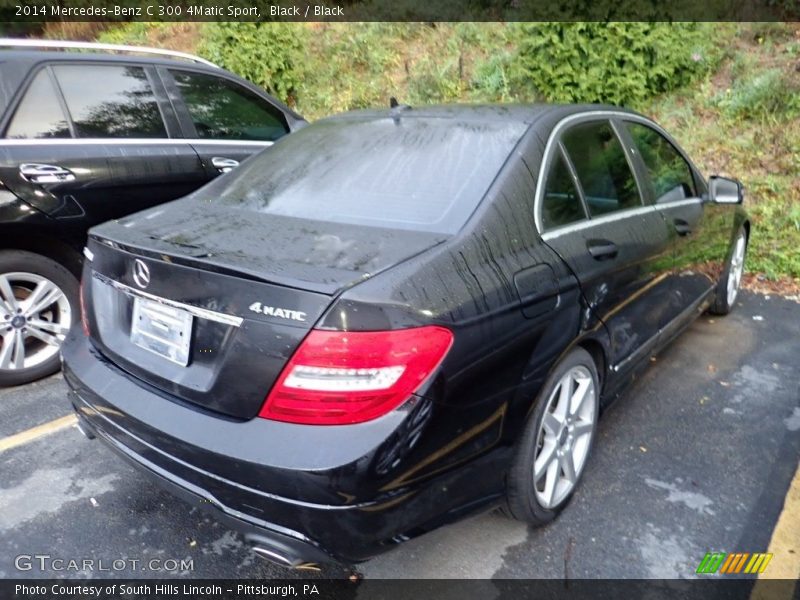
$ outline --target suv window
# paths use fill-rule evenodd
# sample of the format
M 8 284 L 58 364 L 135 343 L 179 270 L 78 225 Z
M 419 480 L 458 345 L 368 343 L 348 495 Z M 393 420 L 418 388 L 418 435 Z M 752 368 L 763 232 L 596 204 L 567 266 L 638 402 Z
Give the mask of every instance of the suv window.
M 547 176 L 543 201 L 541 208 L 541 214 L 542 224 L 545 229 L 549 229 L 584 219 L 586 214 L 571 174 L 562 153 L 559 151 L 549 169 Z
M 76 129 L 77 136 L 87 138 L 149 138 L 168 137 L 152 88 L 143 67 L 107 65 L 61 65 L 53 67 L 55 74 Z
M 47 69 L 42 69 L 36 74 L 12 119 L 6 133 L 6 137 L 22 139 L 51 138 L 67 138 L 71 136 L 67 120 L 62 109 L 55 89 Z
M 637 185 L 626 158 L 623 148 L 610 123 L 606 121 L 577 124 L 566 131 L 562 137 L 562 141 L 573 164 L 584 192 L 587 205 L 593 216 L 641 206 L 641 199 Z
M 656 203 L 662 203 L 695 197 L 696 193 L 691 169 L 684 159 L 671 143 L 659 133 L 650 127 L 639 123 L 627 122 L 627 127 L 645 165 L 654 189 Z
M 199 138 L 237 140 L 274 141 L 286 134 L 288 130 L 281 112 L 274 106 L 246 88 L 220 77 L 192 72 L 170 70 L 185 103 Z

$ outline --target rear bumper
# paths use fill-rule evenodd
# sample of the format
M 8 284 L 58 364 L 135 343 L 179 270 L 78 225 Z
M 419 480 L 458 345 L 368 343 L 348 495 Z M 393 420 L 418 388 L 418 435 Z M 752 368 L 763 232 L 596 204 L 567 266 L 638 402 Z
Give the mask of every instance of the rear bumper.
M 408 414 L 400 410 L 368 424 L 340 427 L 310 427 L 263 420 L 235 421 L 180 403 L 134 379 L 106 360 L 80 332 L 72 332 L 63 346 L 64 376 L 70 388 L 70 399 L 84 428 L 176 495 L 197 506 L 210 511 L 231 527 L 243 532 L 248 541 L 288 558 L 289 563 L 359 562 L 384 551 L 399 542 L 461 516 L 467 506 L 470 512 L 497 497 L 498 480 L 490 475 L 475 481 L 475 467 L 455 470 L 412 485 L 386 486 L 386 477 L 375 475 L 375 466 L 388 447 L 397 444 L 397 434 Z M 499 473 L 495 465 L 485 465 L 484 473 Z
M 295 567 L 308 563 L 325 563 L 337 560 L 316 542 L 301 534 L 239 512 L 221 502 L 210 492 L 169 472 L 141 456 L 122 443 L 119 439 L 105 430 L 94 426 L 98 420 L 87 417 L 87 410 L 92 410 L 74 390 L 70 395 L 73 406 L 78 414 L 80 428 L 87 436 L 99 438 L 128 462 L 150 477 L 155 483 L 192 506 L 212 514 L 219 521 L 243 534 L 246 541 L 254 546 L 270 549 L 275 557 L 281 557 L 274 562 L 284 562 L 286 567 Z

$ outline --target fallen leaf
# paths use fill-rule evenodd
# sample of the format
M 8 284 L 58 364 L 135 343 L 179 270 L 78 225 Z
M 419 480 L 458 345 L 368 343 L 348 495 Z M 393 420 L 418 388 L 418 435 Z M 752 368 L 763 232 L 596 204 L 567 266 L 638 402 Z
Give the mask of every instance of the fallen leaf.
M 713 373 L 714 373 L 718 370 L 717 369 L 713 364 L 709 364 L 707 367 L 708 372 Z

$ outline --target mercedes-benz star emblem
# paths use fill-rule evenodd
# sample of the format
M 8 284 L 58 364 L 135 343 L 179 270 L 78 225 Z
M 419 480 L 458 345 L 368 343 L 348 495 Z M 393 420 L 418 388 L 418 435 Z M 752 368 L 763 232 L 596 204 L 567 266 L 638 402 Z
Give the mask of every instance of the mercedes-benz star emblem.
M 149 267 L 141 259 L 136 259 L 133 266 L 133 278 L 138 287 L 145 288 L 150 284 L 150 274 Z

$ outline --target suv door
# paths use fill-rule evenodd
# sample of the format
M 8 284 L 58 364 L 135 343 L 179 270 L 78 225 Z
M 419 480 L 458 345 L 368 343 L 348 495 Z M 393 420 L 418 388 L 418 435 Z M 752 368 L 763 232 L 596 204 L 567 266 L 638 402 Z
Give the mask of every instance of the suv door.
M 27 89 L 5 125 L 4 139 L 0 141 L 0 179 L 21 198 L 54 217 L 82 217 L 86 227 L 186 195 L 204 183 L 203 167 L 191 145 L 172 136 L 178 133 L 177 121 L 151 66 L 132 63 L 75 62 L 54 62 L 38 69 L 31 77 Z
M 159 74 L 176 109 L 185 137 L 189 139 L 202 161 L 208 178 L 227 172 L 252 155 L 262 150 L 290 131 L 286 116 L 282 110 L 263 95 L 226 76 L 213 74 L 203 71 L 179 68 L 159 68 Z
M 707 187 L 682 152 L 664 135 L 650 125 L 642 122 L 626 120 L 624 124 L 638 160 L 647 174 L 645 192 L 667 223 L 673 245 L 674 263 L 670 288 L 670 305 L 662 323 L 663 328 L 684 313 L 690 313 L 714 286 L 721 274 L 730 241 L 731 230 L 729 217 L 716 206 L 704 203 L 702 197 Z
M 636 177 L 630 166 L 629 159 L 611 121 L 594 117 L 569 126 L 560 136 L 555 150 L 546 159 L 547 174 L 537 206 L 537 219 L 543 239 L 569 266 L 579 281 L 585 298 L 594 313 L 607 327 L 611 341 L 611 367 L 618 371 L 634 364 L 636 358 L 643 356 L 659 331 L 659 324 L 667 303 L 667 277 L 672 265 L 670 238 L 663 219 L 652 206 L 645 205 Z

